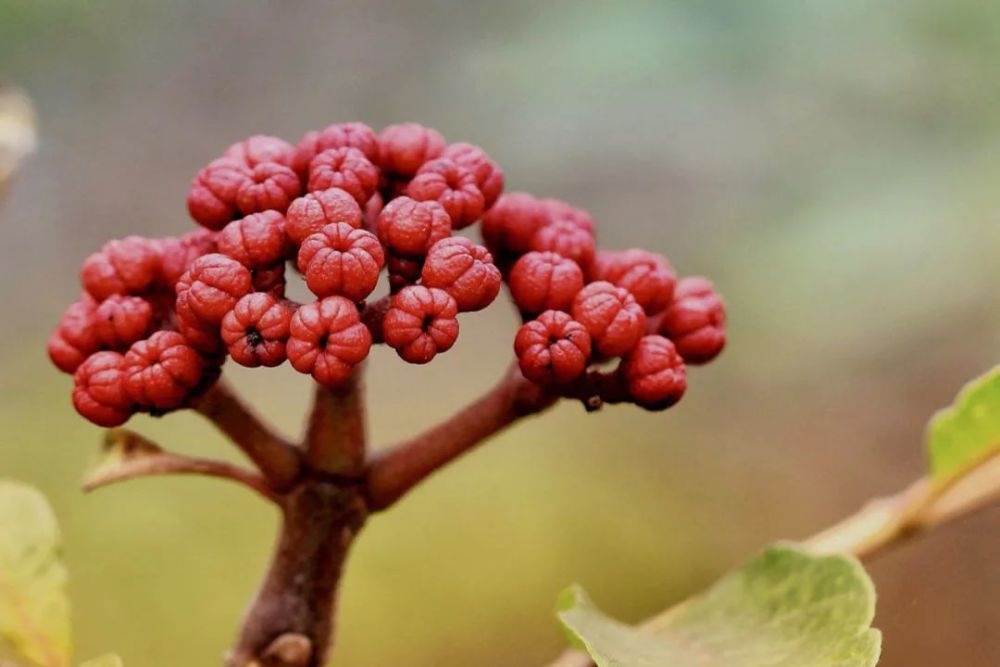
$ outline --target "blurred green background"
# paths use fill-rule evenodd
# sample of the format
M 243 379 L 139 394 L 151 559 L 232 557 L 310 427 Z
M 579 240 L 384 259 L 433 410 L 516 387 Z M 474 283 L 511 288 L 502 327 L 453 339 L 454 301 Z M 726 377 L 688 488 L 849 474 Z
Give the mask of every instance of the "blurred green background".
M 641 246 L 665 252 L 680 271 L 712 276 L 730 303 L 731 345 L 715 365 L 691 373 L 689 394 L 674 411 L 653 415 L 623 406 L 588 416 L 575 404 L 514 428 L 435 478 L 363 532 L 344 585 L 335 665 L 540 666 L 563 646 L 551 612 L 557 591 L 578 580 L 609 613 L 635 621 L 692 592 L 772 539 L 807 535 L 921 473 L 923 423 L 966 380 L 1000 360 L 1000 3 L 977 0 L 731 0 L 659 2 L 369 2 L 0 0 L 0 82 L 23 85 L 38 105 L 42 142 L 0 209 L 0 474 L 34 482 L 50 496 L 64 525 L 80 657 L 116 649 L 131 666 L 217 665 L 268 558 L 276 514 L 242 489 L 199 479 L 151 479 L 82 496 L 77 483 L 100 438 L 69 406 L 70 381 L 48 365 L 42 343 L 64 306 L 76 297 L 79 262 L 110 236 L 176 234 L 191 228 L 183 202 L 194 171 L 232 141 L 259 131 L 296 140 L 306 129 L 358 118 L 376 127 L 411 118 L 485 147 L 504 167 L 510 188 L 563 197 L 594 212 L 605 247 Z M 881 596 L 876 624 L 885 631 L 884 667 L 1000 665 L 1000 512 L 994 509 L 896 549 L 869 564 Z M 371 430 L 376 443 L 391 442 L 444 416 L 498 376 L 509 359 L 515 321 L 508 308 L 464 318 L 458 346 L 428 367 L 411 367 L 380 349 L 371 362 Z M 289 370 L 229 369 L 256 405 L 290 434 L 300 429 L 309 383 Z M 229 447 L 193 415 L 135 419 L 134 427 L 179 451 L 231 457 Z

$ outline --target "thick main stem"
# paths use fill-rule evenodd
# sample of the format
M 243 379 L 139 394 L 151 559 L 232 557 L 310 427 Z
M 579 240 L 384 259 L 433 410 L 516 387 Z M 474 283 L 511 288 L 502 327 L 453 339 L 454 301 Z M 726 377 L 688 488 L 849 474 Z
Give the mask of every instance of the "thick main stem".
M 367 509 L 358 490 L 327 481 L 309 479 L 303 482 L 287 496 L 280 535 L 271 565 L 254 601 L 246 614 L 239 638 L 227 661 L 228 667 L 317 667 L 324 665 L 332 633 L 336 595 L 342 569 L 352 542 L 365 521 Z

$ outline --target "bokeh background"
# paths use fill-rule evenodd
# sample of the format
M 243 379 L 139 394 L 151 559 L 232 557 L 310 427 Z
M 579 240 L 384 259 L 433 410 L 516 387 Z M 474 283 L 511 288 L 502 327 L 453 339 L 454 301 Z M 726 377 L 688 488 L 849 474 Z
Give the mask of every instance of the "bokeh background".
M 593 212 L 605 247 L 641 246 L 666 253 L 681 272 L 711 275 L 730 302 L 731 345 L 715 365 L 691 373 L 689 394 L 675 410 L 655 415 L 620 406 L 592 416 L 571 404 L 511 430 L 433 479 L 364 531 L 345 579 L 335 665 L 540 666 L 563 646 L 551 609 L 560 588 L 579 581 L 608 612 L 635 621 L 698 589 L 772 539 L 803 537 L 922 473 L 922 429 L 931 411 L 949 402 L 962 383 L 1000 360 L 1000 4 L 981 0 L 576 2 L 370 2 L 0 0 L 0 81 L 25 87 L 38 105 L 42 142 L 0 207 L 0 474 L 32 482 L 48 493 L 63 524 L 81 658 L 115 648 L 133 666 L 216 665 L 267 560 L 276 514 L 242 489 L 199 479 L 154 479 L 81 495 L 77 480 L 98 446 L 99 431 L 75 416 L 69 402 L 70 381 L 48 365 L 42 343 L 64 306 L 76 297 L 78 263 L 110 236 L 176 234 L 191 228 L 183 202 L 190 177 L 227 144 L 253 132 L 297 139 L 306 129 L 357 118 L 377 127 L 411 118 L 485 147 L 505 168 L 510 188 L 565 198 Z M 885 632 L 883 666 L 1000 665 L 1000 512 L 992 510 L 898 548 L 869 563 L 880 594 L 877 623 Z M 508 308 L 464 318 L 458 346 L 428 367 L 407 366 L 382 349 L 371 362 L 371 430 L 376 443 L 390 442 L 443 417 L 497 377 L 508 361 L 515 320 Z M 300 430 L 309 382 L 288 369 L 244 371 L 227 368 L 258 407 L 290 434 Z M 232 457 L 225 443 L 193 415 L 134 420 L 137 429 L 180 451 Z

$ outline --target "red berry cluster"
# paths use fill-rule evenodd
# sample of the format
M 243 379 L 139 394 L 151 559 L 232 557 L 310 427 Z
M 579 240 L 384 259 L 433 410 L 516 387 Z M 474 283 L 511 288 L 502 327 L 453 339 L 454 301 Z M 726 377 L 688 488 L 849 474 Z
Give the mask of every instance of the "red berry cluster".
M 723 301 L 706 278 L 694 277 L 677 281 L 676 273 L 665 257 L 640 249 L 609 252 L 596 250 L 594 222 L 589 214 L 562 201 L 536 198 L 524 193 L 505 193 L 483 219 L 482 230 L 486 244 L 504 268 L 511 295 L 526 321 L 515 338 L 515 350 L 523 376 L 561 395 L 580 398 L 594 408 L 605 402 L 632 402 L 649 409 L 663 409 L 679 401 L 686 388 L 686 364 L 703 364 L 714 358 L 725 345 L 725 314 Z M 613 358 L 622 360 L 612 372 L 600 369 Z
M 138 411 L 160 414 L 186 405 L 216 380 L 227 357 L 247 367 L 290 365 L 328 387 L 343 384 L 368 354 L 373 343 L 385 342 L 408 362 L 422 365 L 453 346 L 459 333 L 458 313 L 481 310 L 494 301 L 505 279 L 526 323 L 517 334 L 515 349 L 524 377 L 562 395 L 593 401 L 631 401 L 649 408 L 665 407 L 679 399 L 685 388 L 685 363 L 704 363 L 719 353 L 725 342 L 723 303 L 707 280 L 693 277 L 678 282 L 666 258 L 644 251 L 596 252 L 592 217 L 567 203 L 518 193 L 503 195 L 504 172 L 480 147 L 465 143 L 448 144 L 439 132 L 411 122 L 388 126 L 379 135 L 362 123 L 340 123 L 306 134 L 296 146 L 274 137 L 254 136 L 234 144 L 196 174 L 187 196 L 188 212 L 204 228 L 176 238 L 150 239 L 131 237 L 110 242 L 85 260 L 81 273 L 84 296 L 66 310 L 47 346 L 55 366 L 74 375 L 73 403 L 82 415 L 101 426 L 118 426 Z M 300 273 L 315 300 L 301 305 L 285 297 L 287 263 Z M 485 247 L 453 234 L 481 220 Z M 367 304 L 384 267 L 388 273 L 389 295 Z M 616 371 L 603 373 L 598 366 L 614 356 L 623 358 Z

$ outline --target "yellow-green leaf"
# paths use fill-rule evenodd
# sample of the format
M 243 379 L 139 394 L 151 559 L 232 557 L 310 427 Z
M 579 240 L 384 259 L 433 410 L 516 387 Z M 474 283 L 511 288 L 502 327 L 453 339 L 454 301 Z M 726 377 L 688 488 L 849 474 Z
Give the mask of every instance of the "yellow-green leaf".
M 578 585 L 565 590 L 560 597 L 558 615 L 572 644 L 587 651 L 598 667 L 704 667 L 709 664 L 730 667 L 873 667 L 878 661 L 882 635 L 870 626 L 874 614 L 875 594 L 871 581 L 857 560 L 844 556 L 815 556 L 794 545 L 774 545 L 736 571 L 729 573 L 704 593 L 682 604 L 653 631 L 641 631 L 601 614 Z
M 938 412 L 931 420 L 928 430 L 928 446 L 931 474 L 936 479 L 946 479 L 994 453 L 1000 453 L 1000 365 L 969 383 L 960 391 L 953 405 Z
M 117 654 L 107 654 L 88 661 L 80 665 L 80 667 L 123 667 L 123 661 Z
M 43 667 L 63 667 L 70 663 L 71 639 L 69 605 L 66 594 L 66 571 L 60 556 L 60 530 L 54 515 L 45 497 L 33 487 L 11 480 L 0 480 L 0 637 L 6 640 L 24 657 Z

